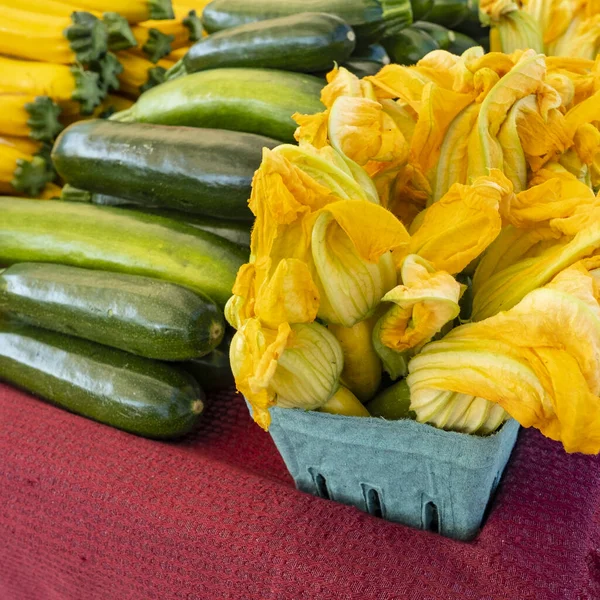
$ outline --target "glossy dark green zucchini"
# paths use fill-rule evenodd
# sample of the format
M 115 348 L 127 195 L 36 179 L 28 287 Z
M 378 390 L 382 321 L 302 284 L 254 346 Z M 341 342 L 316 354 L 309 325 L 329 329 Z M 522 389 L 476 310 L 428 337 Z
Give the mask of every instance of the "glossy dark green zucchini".
M 216 217 L 249 220 L 253 218 L 247 203 L 250 196 L 252 176 L 261 163 L 263 147 L 273 148 L 279 143 L 274 140 L 252 134 L 210 129 L 197 130 L 191 128 L 117 122 L 98 119 L 74 123 L 59 136 L 52 151 L 52 158 L 57 171 L 65 181 L 75 187 L 132 200 L 140 204 L 149 202 L 162 208 L 169 208 Z
M 307 12 L 324 12 L 338 16 L 354 28 L 360 45 L 368 45 L 380 39 L 386 28 L 407 26 L 412 22 L 412 9 L 410 0 L 230 0 L 213 0 L 203 9 L 202 18 L 204 28 L 210 33 L 253 22 Z
M 180 284 L 207 295 L 222 307 L 229 298 L 238 269 L 248 259 L 247 250 L 220 237 L 164 217 L 139 213 L 118 208 L 49 200 L 44 202 L 20 198 L 0 197 L 0 264 L 8 265 L 20 262 L 51 262 L 102 270 L 148 276 Z
M 207 297 L 182 286 L 152 278 L 45 263 L 18 263 L 0 272 L 0 310 L 32 325 L 83 338 L 149 358 L 171 361 L 189 360 L 208 354 L 221 342 L 225 327 L 223 315 L 214 302 Z
M 96 421 L 145 437 L 160 439 L 177 438 L 190 431 L 196 424 L 203 409 L 203 392 L 193 378 L 181 369 L 156 361 L 140 357 L 89 341 L 6 320 L 0 320 L 0 379 L 17 386 L 54 403 L 63 408 Z
M 309 72 L 331 69 L 335 63 L 341 63 L 349 57 L 354 49 L 356 37 L 351 27 L 344 21 L 334 15 L 322 13 L 301 13 L 301 14 L 250 23 L 211 34 L 194 44 L 183 58 L 166 73 L 167 80 L 202 70 L 226 67 L 253 67 L 279 69 L 289 71 Z
M 456 55 L 460 55 L 468 49 L 472 47 L 480 45 L 477 41 L 466 35 L 458 32 L 451 32 L 453 35 L 450 43 L 447 48 L 448 51 Z
M 439 24 L 451 29 L 458 25 L 469 16 L 470 8 L 470 4 L 471 0 L 434 0 L 432 8 L 427 15 L 426 20 L 430 22 Z
M 395 63 L 405 65 L 411 65 L 415 64 L 428 53 L 439 48 L 437 42 L 426 32 L 420 29 L 414 27 L 410 27 L 389 38 L 385 38 L 382 42 L 391 59 Z
M 114 196 L 90 192 L 65 184 L 62 189 L 60 200 L 72 202 L 82 202 L 106 206 L 116 206 L 134 211 L 168 218 L 214 234 L 241 246 L 249 247 L 250 243 L 251 222 L 242 220 L 218 219 L 180 211 L 162 209 L 153 205 L 150 199 L 142 207 L 132 201 Z
M 285 142 L 294 142 L 294 132 L 297 126 L 292 117 L 293 113 L 312 114 L 325 110 L 319 99 L 324 82 L 310 75 L 268 69 L 232 68 L 221 68 L 199 72 L 167 82 L 144 93 L 133 106 L 112 116 L 111 120 L 128 122 L 154 123 L 171 126 L 179 125 L 203 128 L 207 127 L 261 134 Z
M 425 32 L 435 40 L 439 47 L 439 48 L 444 50 L 448 48 L 455 35 L 452 31 L 441 25 L 425 21 L 414 22 L 412 27 Z
M 434 4 L 434 0 L 411 0 L 411 3 L 413 15 L 413 22 L 419 21 L 427 18 L 427 16 L 431 10 Z
M 233 375 L 230 364 L 229 353 L 229 348 L 232 335 L 226 334 L 220 346 L 205 356 L 182 364 L 180 365 L 193 375 L 204 391 L 211 392 L 229 388 L 235 385 L 235 381 Z

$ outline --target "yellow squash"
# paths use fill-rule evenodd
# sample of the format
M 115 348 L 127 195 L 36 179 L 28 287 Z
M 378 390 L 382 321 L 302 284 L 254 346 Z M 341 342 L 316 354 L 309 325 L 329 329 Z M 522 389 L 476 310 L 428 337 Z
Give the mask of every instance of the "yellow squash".
M 101 12 L 92 10 L 86 12 L 101 20 L 106 29 L 108 48 L 113 51 L 124 49 L 135 46 L 136 42 L 130 29 L 127 20 L 116 12 Z M 69 18 L 76 12 L 81 12 L 81 10 L 67 3 L 56 0 L 28 0 L 25 7 L 20 0 L 0 0 L 0 6 L 9 7 L 36 13 L 40 15 L 46 15 Z
M 77 106 L 82 114 L 90 114 L 97 105 L 101 102 L 103 95 L 98 86 L 98 74 L 88 71 L 84 71 L 82 67 L 20 60 L 0 56 L 0 93 L 5 92 L 27 94 L 31 96 L 48 96 L 64 109 L 72 109 Z
M 104 24 L 91 14 L 83 12 L 74 12 L 68 17 L 54 16 L 2 6 L 0 24 L 0 53 L 26 59 L 55 63 L 70 64 L 74 62 L 88 63 L 96 59 L 107 50 L 107 33 Z
M 118 58 L 123 67 L 123 71 L 118 77 L 120 84 L 120 91 L 126 95 L 136 98 L 145 91 L 163 82 L 166 70 L 164 66 L 156 66 L 147 59 L 137 56 L 129 52 L 118 52 Z
M 66 3 L 74 7 L 79 10 L 98 11 L 100 12 L 111 11 L 117 12 L 127 19 L 130 23 L 134 23 L 151 19 L 170 19 L 175 17 L 172 9 L 171 0 L 128 0 L 125 2 L 114 0 L 66 0 Z
M 0 194 L 8 194 L 21 193 L 27 195 L 37 196 L 43 190 L 45 185 L 53 179 L 53 174 L 43 158 L 23 152 L 13 144 L 0 142 Z
M 50 141 L 61 131 L 62 127 L 58 120 L 60 109 L 51 99 L 45 96 L 37 96 L 15 93 L 0 93 L 0 135 L 9 136 L 28 137 L 35 140 Z

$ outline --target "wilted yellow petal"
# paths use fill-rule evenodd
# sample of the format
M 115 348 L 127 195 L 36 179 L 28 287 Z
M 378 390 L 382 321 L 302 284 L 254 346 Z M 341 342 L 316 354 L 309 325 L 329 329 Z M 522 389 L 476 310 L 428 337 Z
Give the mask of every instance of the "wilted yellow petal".
M 343 67 L 338 68 L 336 67 L 326 75 L 328 83 L 322 90 L 321 95 L 321 102 L 328 108 L 332 107 L 336 99 L 343 96 L 356 97 L 363 97 L 377 100 L 371 85 L 367 80 L 362 80 Z
M 288 324 L 282 324 L 276 332 L 264 330 L 257 319 L 250 319 L 239 329 L 232 340 L 230 348 L 230 360 L 237 388 L 251 405 L 253 409 L 253 418 L 263 429 L 267 430 L 270 423 L 269 407 L 275 405 L 275 392 L 268 387 L 277 368 L 278 360 L 286 346 L 291 330 Z
M 311 144 L 316 148 L 320 148 L 324 146 L 328 143 L 328 125 L 329 111 L 327 110 L 322 112 L 311 115 L 307 115 L 296 113 L 291 116 L 299 126 L 294 133 L 294 137 L 299 143 L 304 142 Z
M 501 206 L 501 214 L 504 220 L 519 228 L 532 228 L 544 224 L 549 224 L 552 219 L 569 217 L 574 214 L 577 208 L 586 205 L 590 207 L 596 204 L 595 196 L 589 187 L 574 179 L 552 178 L 540 185 L 535 186 L 510 197 Z
M 340 97 L 334 103 L 330 111 L 328 129 L 332 146 L 360 165 L 365 165 L 369 160 L 382 161 L 406 160 L 408 153 L 408 148 L 406 140 L 391 118 L 384 111 L 382 105 L 378 102 L 364 98 Z
M 255 316 L 254 312 L 255 292 L 255 281 L 256 271 L 253 263 L 242 265 L 238 271 L 232 292 L 233 294 L 227 303 L 225 309 L 225 316 L 229 324 L 236 329 L 239 329 L 246 320 Z
M 383 66 L 383 68 L 375 75 L 364 78 L 373 85 L 378 100 L 387 99 L 399 99 L 411 107 L 415 112 L 419 111 L 424 86 L 431 81 L 428 77 L 422 74 L 417 69 L 394 64 Z
M 570 0 L 528 0 L 523 3 L 522 10 L 528 13 L 538 23 L 543 34 L 543 40 L 544 44 L 550 44 L 563 34 L 566 31 L 575 11 L 574 3 Z
M 437 202 L 456 183 L 467 184 L 468 162 L 468 152 L 469 136 L 477 120 L 481 106 L 477 103 L 473 103 L 465 108 L 452 122 L 448 128 L 441 147 L 437 164 L 430 173 L 436 175 L 432 185 L 433 189 L 431 198 L 431 202 Z
M 290 258 L 280 260 L 272 276 L 258 290 L 254 312 L 264 325 L 271 328 L 276 328 L 282 323 L 309 323 L 315 320 L 319 305 L 319 294 L 308 267 L 305 263 L 298 259 Z
M 337 224 L 346 234 L 352 242 L 360 257 L 367 261 L 374 263 L 385 253 L 393 249 L 407 246 L 409 242 L 409 236 L 404 226 L 392 213 L 381 207 L 370 203 L 358 202 L 345 202 L 341 201 L 327 205 L 325 212 L 329 213 L 335 220 Z
M 424 173 L 434 166 L 440 155 L 440 148 L 448 128 L 457 115 L 472 102 L 472 97 L 467 94 L 461 94 L 440 87 L 433 84 L 429 84 L 424 87 L 419 115 L 412 140 L 411 147 L 411 162 L 420 166 Z
M 421 225 L 411 238 L 408 253 L 417 254 L 433 264 L 436 269 L 453 274 L 459 273 L 474 259 L 481 254 L 500 232 L 501 222 L 499 206 L 504 197 L 512 193 L 512 185 L 500 171 L 493 171 L 490 176 L 477 179 L 469 186 L 458 184 L 453 185 L 448 193 L 426 210 Z
M 436 270 L 430 263 L 416 255 L 409 255 L 404 261 L 401 271 L 402 283 L 388 292 L 381 300 L 396 304 L 381 317 L 379 325 L 379 334 L 381 342 L 387 347 L 399 352 L 413 349 L 417 351 L 445 326 L 444 325 L 458 316 L 460 309 L 458 302 L 461 294 L 461 286 L 452 276 L 445 272 Z

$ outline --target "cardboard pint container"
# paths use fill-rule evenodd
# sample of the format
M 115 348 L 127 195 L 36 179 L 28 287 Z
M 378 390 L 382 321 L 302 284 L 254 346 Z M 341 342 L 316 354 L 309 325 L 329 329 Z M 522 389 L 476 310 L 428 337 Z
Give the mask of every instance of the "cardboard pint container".
M 469 540 L 477 535 L 491 498 L 498 485 L 517 438 L 519 424 L 511 418 L 496 433 L 485 437 L 445 431 L 410 420 L 387 421 L 379 418 L 362 418 L 275 407 L 270 410 L 272 421 L 269 431 L 298 489 L 328 499 L 354 506 L 375 516 L 417 528 L 433 531 L 457 540 Z

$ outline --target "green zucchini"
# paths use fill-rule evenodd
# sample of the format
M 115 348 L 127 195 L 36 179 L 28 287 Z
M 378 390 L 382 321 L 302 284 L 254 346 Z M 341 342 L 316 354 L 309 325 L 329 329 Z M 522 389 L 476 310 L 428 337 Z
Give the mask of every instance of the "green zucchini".
M 407 26 L 412 22 L 412 10 L 410 0 L 255 0 L 251 2 L 247 0 L 213 0 L 203 9 L 202 20 L 205 30 L 210 33 L 257 21 L 282 17 L 305 12 L 322 12 L 336 15 L 352 26 L 361 45 L 368 45 L 377 41 L 381 38 L 386 28 Z
M 118 208 L 50 200 L 44 202 L 19 198 L 0 197 L 0 264 L 8 265 L 20 262 L 49 262 L 102 270 L 142 275 L 173 282 L 206 294 L 221 306 L 229 299 L 238 268 L 248 259 L 247 252 L 239 246 L 215 235 L 163 217 L 138 213 Z
M 480 45 L 477 41 L 466 35 L 458 32 L 450 32 L 453 34 L 451 42 L 447 48 L 448 51 L 456 55 L 460 55 L 468 49 L 472 47 Z
M 438 45 L 440 49 L 446 50 L 454 39 L 455 35 L 454 32 L 441 25 L 425 21 L 421 21 L 413 23 L 413 28 L 419 29 L 432 37 Z
M 223 218 L 252 220 L 253 216 L 248 207 L 253 174 L 261 163 L 263 147 L 274 148 L 279 142 L 260 136 L 236 132 L 210 129 L 197 130 L 192 128 L 126 123 L 98 119 L 78 122 L 65 129 L 56 141 L 52 153 L 52 158 L 57 171 L 64 180 L 73 186 L 134 201 L 140 204 L 149 203 L 165 208 L 169 208 Z
M 466 35 L 476 40 L 489 36 L 490 31 L 490 27 L 482 25 L 479 15 L 479 0 L 469 0 L 468 5 L 468 12 L 465 18 L 456 28 L 457 31 Z
M 356 59 L 351 59 L 341 65 L 342 66 L 355 75 L 360 78 L 375 75 L 383 68 L 380 62 Z
M 251 223 L 245 221 L 223 220 L 175 211 L 164 210 L 157 208 L 143 208 L 136 206 L 128 206 L 128 210 L 137 211 L 144 213 L 161 216 L 181 222 L 198 229 L 212 233 L 229 241 L 244 247 L 247 249 L 250 245 Z
M 0 272 L 0 310 L 32 325 L 83 338 L 149 358 L 172 361 L 178 361 L 201 357 L 210 352 L 221 342 L 224 332 L 224 320 L 222 314 L 212 300 L 182 286 L 152 278 L 45 263 L 18 263 Z
M 367 404 L 366 407 L 372 417 L 377 417 L 389 420 L 395 420 L 409 418 L 414 418 L 414 414 L 410 410 L 410 389 L 404 378 L 379 393 L 376 397 Z
M 62 189 L 60 199 L 71 202 L 83 202 L 108 206 L 118 206 L 134 211 L 165 217 L 217 235 L 242 246 L 249 247 L 250 243 L 250 237 L 251 223 L 246 221 L 223 220 L 172 210 L 166 210 L 150 205 L 150 200 L 142 207 L 131 201 L 118 197 L 90 192 L 65 184 Z
M 426 20 L 430 22 L 439 24 L 451 29 L 460 24 L 469 15 L 470 9 L 470 0 L 434 0 L 433 5 L 430 11 L 427 15 Z
M 254 67 L 279 69 L 288 71 L 311 72 L 333 68 L 334 63 L 341 63 L 349 57 L 354 49 L 356 37 L 351 27 L 341 19 L 333 15 L 321 13 L 304 13 L 279 18 L 251 23 L 217 32 L 202 39 L 193 45 L 182 59 L 166 73 L 167 80 L 198 71 L 226 67 Z
M 434 0 L 411 0 L 412 11 L 413 15 L 413 22 L 419 21 L 425 19 L 426 19 L 434 4 Z
M 199 72 L 167 82 L 144 93 L 133 106 L 112 116 L 111 121 L 153 123 L 174 126 L 210 127 L 264 135 L 286 142 L 294 142 L 293 134 L 297 126 L 292 117 L 293 113 L 312 114 L 325 110 L 319 99 L 324 82 L 310 75 L 266 69 L 244 69 L 224 68 Z
M 181 364 L 181 366 L 189 372 L 206 392 L 212 392 L 233 387 L 235 383 L 234 377 L 231 369 L 229 355 L 229 349 L 232 335 L 226 334 L 220 346 L 205 356 Z
M 415 64 L 428 53 L 439 48 L 438 44 L 428 33 L 421 29 L 410 27 L 389 38 L 385 38 L 382 43 L 394 63 L 405 65 L 411 65 Z
M 6 320 L 0 320 L 0 379 L 17 386 L 54 403 L 63 408 L 93 420 L 145 437 L 160 439 L 178 438 L 195 427 L 204 406 L 202 390 L 191 376 L 181 369 L 156 361 L 140 357 L 89 341 Z

